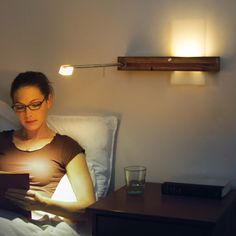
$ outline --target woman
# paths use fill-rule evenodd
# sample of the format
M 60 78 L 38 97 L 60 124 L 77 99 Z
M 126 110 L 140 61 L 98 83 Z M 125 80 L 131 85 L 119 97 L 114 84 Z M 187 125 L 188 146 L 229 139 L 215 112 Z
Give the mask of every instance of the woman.
M 22 208 L 28 210 L 38 210 L 43 211 L 74 220 L 80 219 L 83 215 L 84 209 L 95 201 L 92 182 L 86 162 L 84 149 L 70 137 L 56 133 L 47 126 L 46 120 L 48 111 L 52 107 L 53 94 L 53 90 L 49 81 L 43 73 L 30 71 L 19 74 L 12 83 L 11 88 L 12 107 L 16 114 L 22 127 L 21 129 L 14 131 L 5 131 L 0 134 L 0 171 L 28 172 L 30 175 L 30 189 L 26 191 L 18 189 L 11 189 L 6 192 L 6 197 Z M 55 190 L 57 185 L 62 177 L 66 172 L 77 200 L 76 202 L 65 202 L 53 200 L 50 198 Z

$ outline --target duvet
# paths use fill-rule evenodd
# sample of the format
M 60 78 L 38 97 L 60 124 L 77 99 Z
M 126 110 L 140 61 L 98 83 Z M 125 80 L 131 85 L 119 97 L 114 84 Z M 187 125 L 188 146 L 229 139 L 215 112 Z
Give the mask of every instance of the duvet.
M 76 225 L 70 224 L 58 219 L 50 218 L 45 215 L 46 216 L 39 220 L 29 220 L 15 213 L 9 211 L 1 210 L 0 211 L 0 236 L 82 236 L 78 231 L 77 233 Z

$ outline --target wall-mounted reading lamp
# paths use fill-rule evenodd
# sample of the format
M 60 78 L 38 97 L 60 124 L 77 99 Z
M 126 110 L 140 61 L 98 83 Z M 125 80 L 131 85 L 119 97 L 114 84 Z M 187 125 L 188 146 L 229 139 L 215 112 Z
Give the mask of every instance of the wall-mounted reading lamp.
M 86 68 L 107 67 L 117 67 L 118 70 L 122 70 L 124 71 L 128 70 L 137 71 L 205 71 L 218 72 L 220 69 L 220 57 L 169 57 L 118 57 L 117 62 L 118 63 L 98 64 L 72 65 L 62 65 L 60 68 L 59 73 L 65 76 L 69 76 L 73 74 L 74 69 Z
M 74 69 L 91 68 L 106 67 L 110 67 L 121 66 L 121 63 L 109 63 L 105 64 L 93 64 L 77 65 L 63 65 L 60 67 L 59 74 L 63 75 L 64 76 L 69 76 L 73 74 Z

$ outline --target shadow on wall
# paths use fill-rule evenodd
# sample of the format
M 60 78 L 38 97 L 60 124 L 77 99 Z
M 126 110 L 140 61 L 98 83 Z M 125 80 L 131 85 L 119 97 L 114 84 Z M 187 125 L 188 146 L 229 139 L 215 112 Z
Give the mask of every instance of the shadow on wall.
M 154 46 L 149 36 L 149 33 L 144 33 L 140 31 L 133 35 L 132 39 L 131 39 L 127 48 L 126 55 L 129 56 L 152 56 L 155 52 L 155 44 Z

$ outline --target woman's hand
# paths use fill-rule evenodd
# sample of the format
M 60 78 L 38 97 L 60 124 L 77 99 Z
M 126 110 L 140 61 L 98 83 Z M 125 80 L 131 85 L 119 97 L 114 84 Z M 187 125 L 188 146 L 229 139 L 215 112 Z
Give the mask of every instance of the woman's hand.
M 41 210 L 45 208 L 46 204 L 46 198 L 40 194 L 40 193 L 33 190 L 12 189 L 8 189 L 5 193 L 5 198 L 11 201 L 18 206 L 26 210 Z

